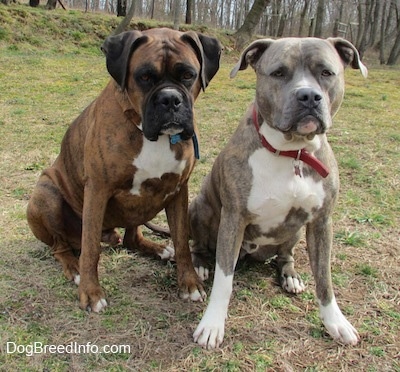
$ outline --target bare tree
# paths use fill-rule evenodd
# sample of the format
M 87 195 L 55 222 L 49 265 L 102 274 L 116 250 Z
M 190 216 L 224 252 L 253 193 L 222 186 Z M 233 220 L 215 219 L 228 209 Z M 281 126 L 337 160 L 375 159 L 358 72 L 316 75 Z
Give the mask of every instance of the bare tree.
M 252 7 L 246 17 L 243 24 L 235 34 L 236 44 L 236 48 L 241 49 L 243 48 L 245 44 L 249 41 L 254 34 L 258 24 L 262 16 L 263 12 L 270 2 L 272 0 L 255 0 Z
M 179 30 L 180 12 L 180 0 L 174 0 L 173 7 L 173 27 L 175 30 Z
M 193 4 L 193 0 L 186 0 L 186 14 L 185 23 L 187 24 L 191 24 L 192 22 Z
M 117 17 L 124 17 L 128 14 L 126 12 L 127 6 L 127 0 L 117 0 Z
M 298 36 L 303 36 L 303 32 L 305 23 L 305 17 L 309 10 L 311 0 L 304 0 L 304 2 L 302 10 L 300 16 L 300 24 L 299 29 Z
M 381 19 L 380 38 L 379 48 L 380 56 L 380 64 L 384 64 L 385 62 L 385 55 L 384 51 L 385 47 L 385 37 L 386 19 L 387 15 L 386 13 L 387 3 L 388 2 L 384 1 L 383 6 Z
M 115 30 L 113 34 L 114 35 L 116 35 L 126 30 L 132 19 L 135 13 L 135 9 L 137 0 L 132 0 L 130 7 L 127 14 L 126 15 L 122 20 Z
M 316 15 L 315 20 L 315 27 L 313 36 L 318 37 L 323 37 L 322 33 L 324 20 L 324 14 L 326 6 L 325 4 L 325 0 L 318 0 Z
M 392 47 L 387 61 L 387 65 L 395 65 L 397 62 L 399 58 L 400 54 L 400 23 L 399 6 L 398 2 L 394 1 L 392 3 L 395 11 L 396 17 L 396 35 L 394 43 Z
M 51 10 L 55 9 L 57 4 L 57 0 L 48 0 L 46 5 L 46 9 Z

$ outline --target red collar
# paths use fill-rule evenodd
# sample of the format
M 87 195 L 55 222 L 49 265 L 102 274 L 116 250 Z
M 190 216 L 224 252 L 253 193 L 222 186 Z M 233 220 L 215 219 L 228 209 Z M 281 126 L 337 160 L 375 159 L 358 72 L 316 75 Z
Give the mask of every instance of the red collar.
M 271 152 L 278 156 L 284 156 L 293 158 L 298 161 L 300 160 L 312 167 L 315 170 L 325 179 L 329 174 L 329 170 L 321 161 L 304 149 L 299 150 L 285 151 L 280 151 L 276 149 L 267 141 L 263 135 L 259 134 L 261 139 L 262 145 Z M 253 121 L 258 133 L 260 128 L 258 121 L 258 112 L 253 104 Z M 300 175 L 298 166 L 295 165 L 295 173 Z

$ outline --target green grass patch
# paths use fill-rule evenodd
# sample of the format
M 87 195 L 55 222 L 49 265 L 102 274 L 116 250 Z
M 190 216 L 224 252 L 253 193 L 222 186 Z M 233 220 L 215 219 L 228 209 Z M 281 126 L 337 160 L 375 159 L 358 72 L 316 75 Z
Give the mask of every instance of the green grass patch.
M 25 345 L 37 341 L 50 344 L 80 343 L 132 345 L 131 354 L 100 355 L 94 354 L 24 356 L 26 355 L 0 353 L 0 364 L 13 371 L 43 370 L 174 371 L 234 371 L 305 370 L 309 371 L 370 370 L 376 365 L 382 370 L 399 370 L 397 343 L 400 330 L 400 313 L 397 307 L 399 282 L 397 262 L 400 219 L 399 165 L 400 161 L 398 122 L 400 115 L 400 77 L 398 68 L 372 67 L 368 79 L 363 79 L 357 70 L 347 69 L 345 98 L 328 136 L 338 161 L 341 181 L 339 198 L 333 217 L 334 244 L 333 251 L 333 284 L 339 307 L 361 334 L 362 342 L 355 347 L 343 347 L 328 337 L 319 317 L 313 279 L 303 237 L 295 254 L 296 268 L 307 285 L 307 290 L 298 296 L 287 294 L 278 285 L 274 270 L 267 264 L 245 264 L 235 273 L 234 290 L 226 325 L 224 342 L 218 351 L 204 350 L 193 343 L 192 335 L 205 309 L 206 304 L 183 301 L 178 297 L 176 265 L 162 263 L 122 249 L 108 249 L 103 252 L 99 266 L 100 281 L 105 290 L 110 307 L 100 315 L 79 310 L 77 287 L 65 279 L 49 248 L 38 242 L 29 229 L 25 214 L 28 199 L 42 170 L 52 164 L 59 151 L 61 140 L 70 123 L 99 93 L 110 79 L 99 46 L 120 21 L 116 16 L 71 10 L 46 11 L 43 7 L 34 9 L 24 5 L 0 6 L 0 50 L 3 68 L 0 72 L 0 201 L 2 209 L 0 215 L 0 350 L 8 339 Z M 225 45 L 220 71 L 195 103 L 201 156 L 190 181 L 190 198 L 194 197 L 217 155 L 229 139 L 255 94 L 255 76 L 251 68 L 239 72 L 235 79 L 229 79 L 229 72 L 237 61 L 238 53 L 230 50 L 230 34 L 194 25 L 187 28 L 205 31 L 218 36 Z M 130 27 L 139 29 L 163 24 L 163 22 L 134 19 Z M 211 277 L 205 284 L 209 299 L 212 282 Z M 159 215 L 158 221 L 165 221 L 165 216 Z M 146 231 L 147 238 L 156 239 Z

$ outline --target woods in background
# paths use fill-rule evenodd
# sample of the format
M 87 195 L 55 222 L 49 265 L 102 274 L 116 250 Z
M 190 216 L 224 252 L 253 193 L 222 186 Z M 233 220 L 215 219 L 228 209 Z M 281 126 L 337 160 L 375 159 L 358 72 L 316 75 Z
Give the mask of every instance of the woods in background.
M 354 43 L 362 56 L 367 49 L 373 48 L 378 54 L 381 64 L 393 65 L 397 63 L 400 53 L 400 0 L 243 0 L 84 0 L 59 0 L 60 4 L 64 4 L 68 8 L 81 8 L 87 11 L 103 11 L 125 17 L 119 30 L 126 28 L 133 17 L 154 19 L 173 22 L 175 28 L 180 24 L 200 24 L 215 28 L 225 29 L 234 33 L 236 40 L 236 47 L 240 49 L 255 35 L 262 35 L 270 37 L 299 36 L 313 36 L 320 37 L 341 36 Z M 46 0 L 49 8 L 55 7 L 58 0 Z M 40 0 L 30 0 L 33 6 L 37 6 Z M 10 0 L 0 0 L 5 3 Z

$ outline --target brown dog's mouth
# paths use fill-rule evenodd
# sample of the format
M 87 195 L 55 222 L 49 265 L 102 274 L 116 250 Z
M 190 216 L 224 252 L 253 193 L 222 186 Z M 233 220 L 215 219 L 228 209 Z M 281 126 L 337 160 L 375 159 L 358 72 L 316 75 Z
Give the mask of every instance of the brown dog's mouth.
M 182 133 L 184 129 L 183 128 L 179 123 L 175 122 L 168 122 L 170 123 L 163 124 L 161 127 L 160 134 L 174 135 L 177 134 Z

